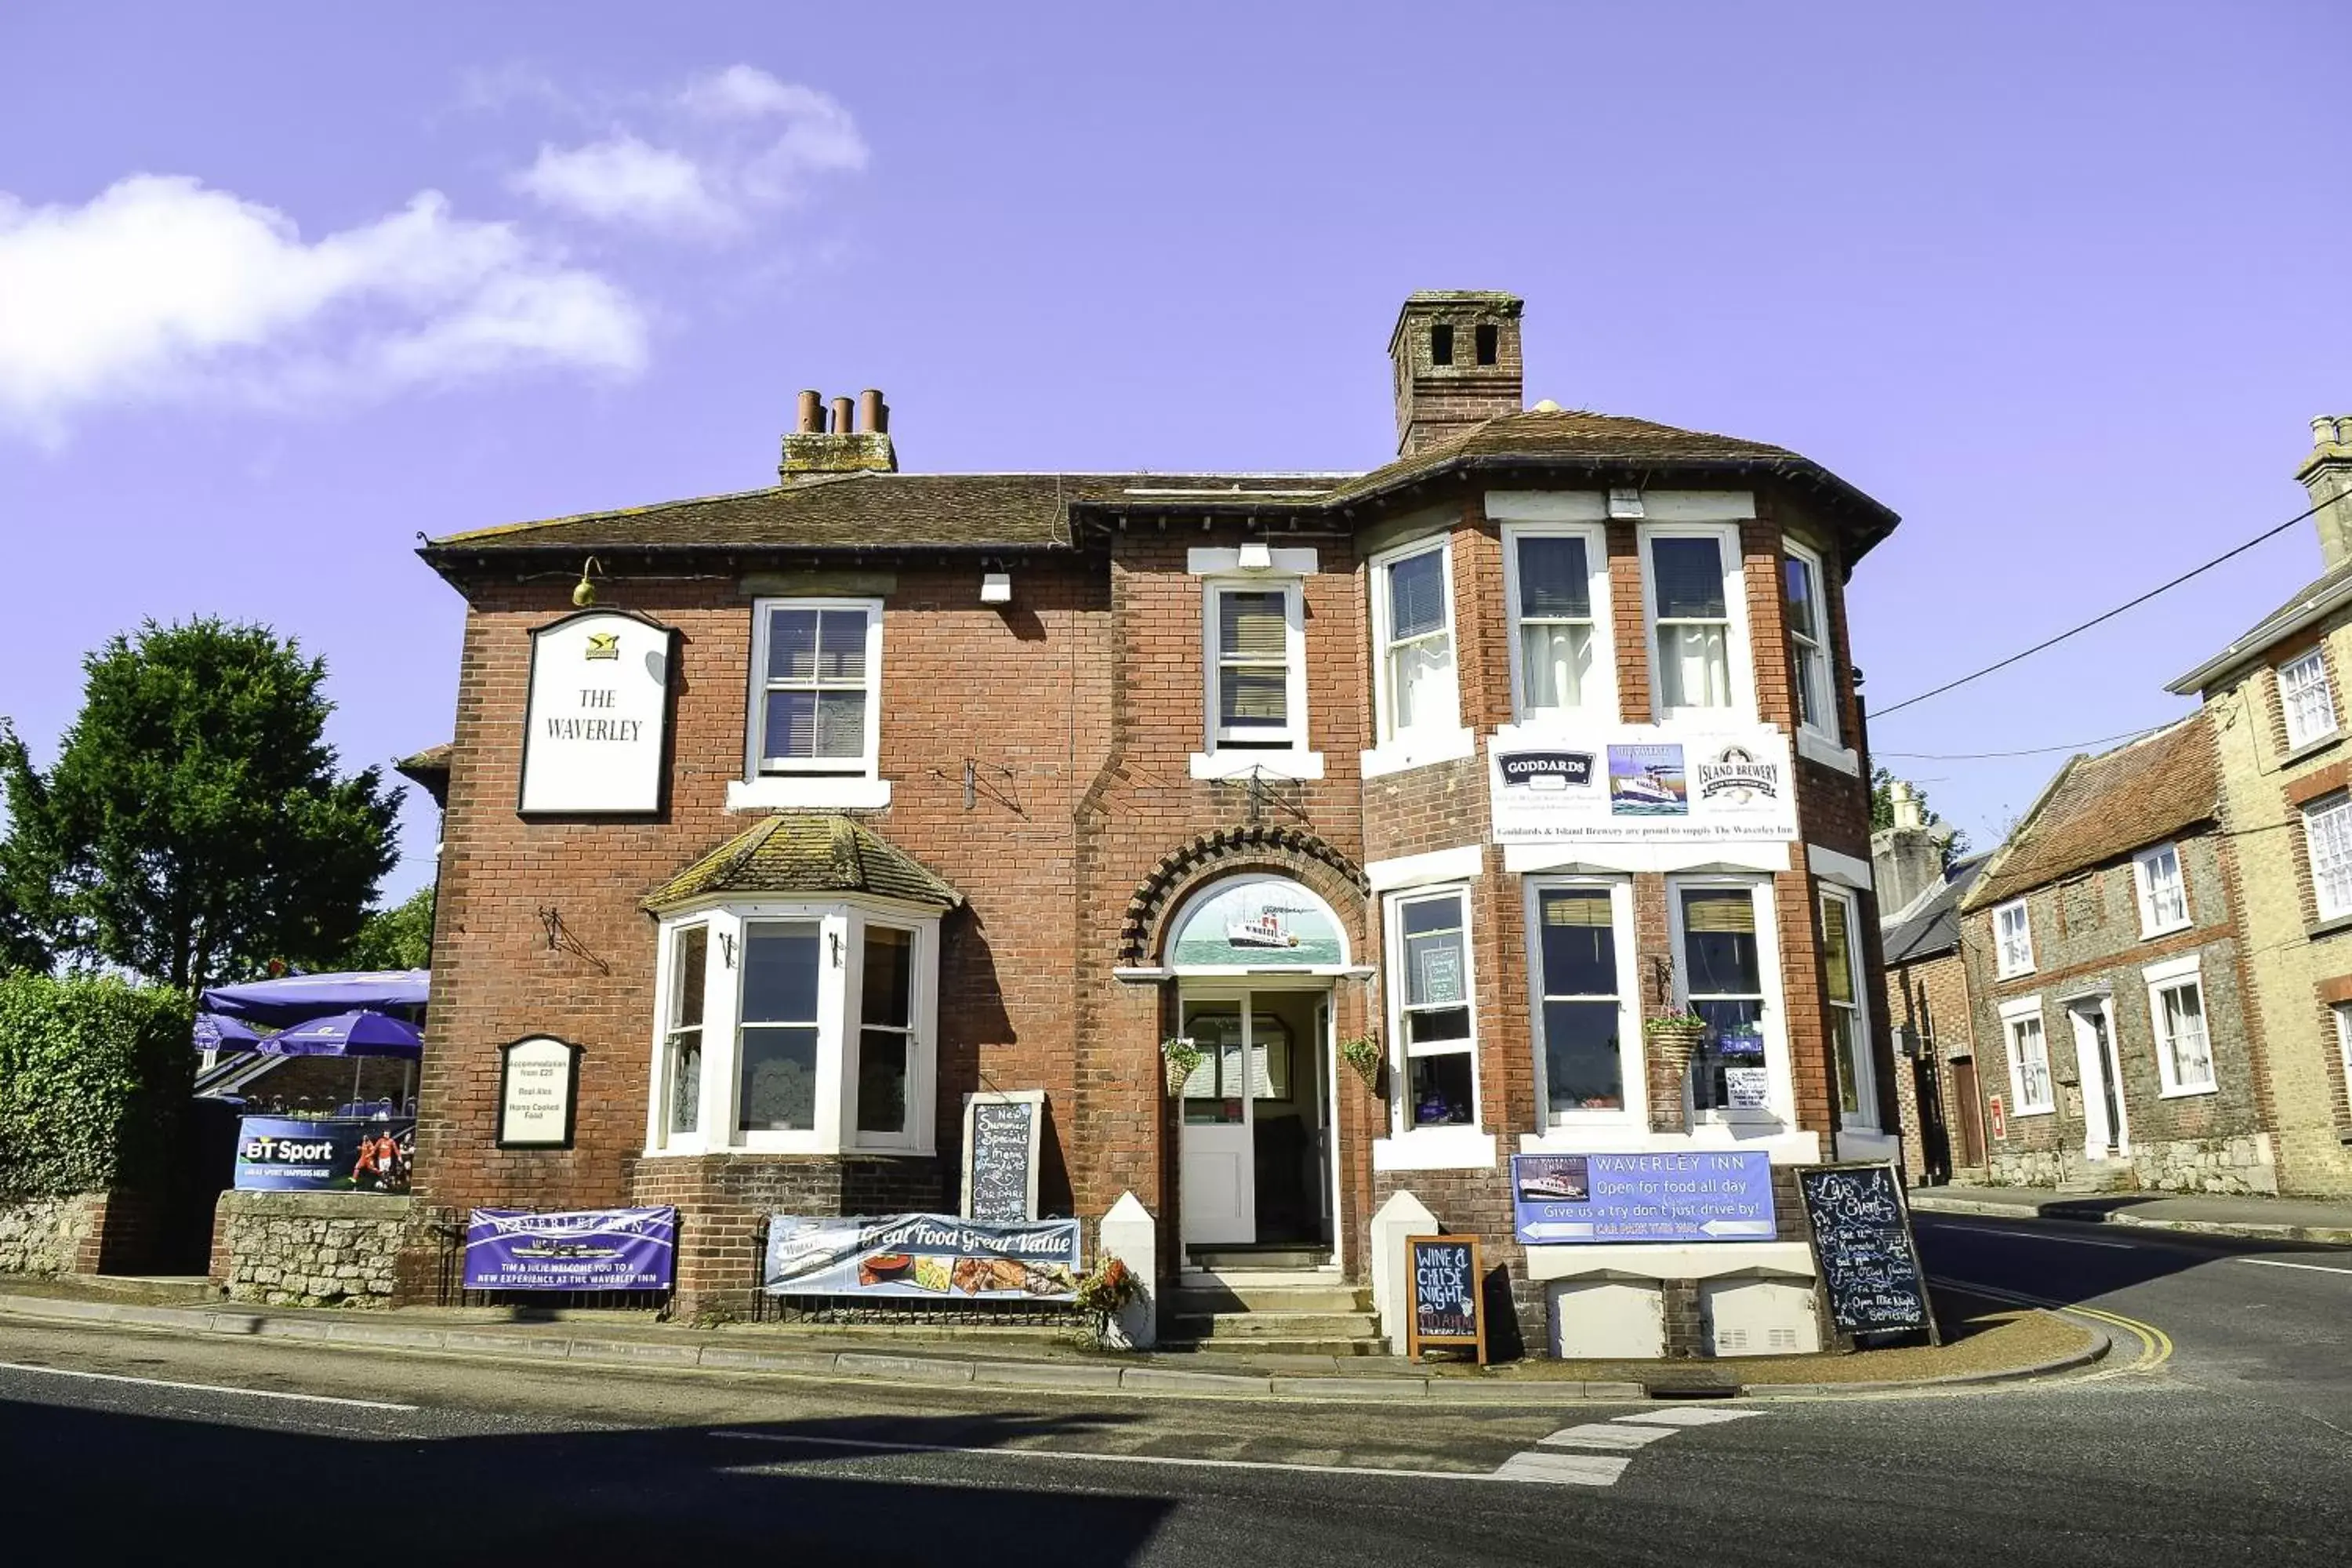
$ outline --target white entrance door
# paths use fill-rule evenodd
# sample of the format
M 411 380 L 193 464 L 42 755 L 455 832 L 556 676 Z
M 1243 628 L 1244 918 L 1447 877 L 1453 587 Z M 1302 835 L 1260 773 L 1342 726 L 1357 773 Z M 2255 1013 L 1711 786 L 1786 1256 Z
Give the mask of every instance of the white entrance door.
M 2069 1006 L 2069 1015 L 2074 1035 L 2079 1078 L 2084 1100 L 2086 1160 L 2105 1160 L 2128 1153 L 2129 1144 L 2119 1062 L 2116 1056 L 2109 1003 L 2103 998 Z
M 1255 1240 L 1254 1091 L 1265 1078 L 1265 1046 L 1251 1041 L 1252 1020 L 1246 992 L 1224 997 L 1186 998 L 1182 1005 L 1182 1032 L 1204 1056 L 1182 1089 L 1180 1153 L 1181 1238 L 1188 1244 L 1249 1244 Z

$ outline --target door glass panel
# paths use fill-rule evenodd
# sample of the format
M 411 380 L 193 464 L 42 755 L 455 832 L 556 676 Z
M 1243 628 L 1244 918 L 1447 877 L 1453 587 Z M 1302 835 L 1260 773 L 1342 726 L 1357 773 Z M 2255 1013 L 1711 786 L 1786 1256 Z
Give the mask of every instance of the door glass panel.
M 1196 1125 L 1237 1124 L 1244 1120 L 1242 1025 L 1238 1005 L 1192 1006 L 1187 1010 L 1184 1032 L 1202 1054 L 1202 1059 L 1183 1086 L 1183 1121 Z

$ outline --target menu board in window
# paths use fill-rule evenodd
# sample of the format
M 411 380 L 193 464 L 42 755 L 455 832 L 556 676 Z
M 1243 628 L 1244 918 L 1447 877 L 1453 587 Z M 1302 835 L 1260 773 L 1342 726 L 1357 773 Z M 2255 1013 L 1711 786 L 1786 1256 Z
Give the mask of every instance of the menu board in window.
M 1036 1217 L 1038 1163 L 1045 1096 L 1044 1090 L 1016 1090 L 968 1095 L 965 1110 L 962 1216 L 968 1219 L 1023 1223 Z

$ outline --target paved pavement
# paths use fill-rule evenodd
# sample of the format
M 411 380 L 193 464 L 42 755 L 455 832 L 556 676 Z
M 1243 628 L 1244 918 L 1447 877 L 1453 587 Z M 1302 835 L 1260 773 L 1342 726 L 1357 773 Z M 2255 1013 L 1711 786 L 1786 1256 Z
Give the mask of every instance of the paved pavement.
M 1767 1403 L 1406 1409 L 1261 1400 L 1140 1400 L 1121 1394 L 781 1383 L 709 1370 L 653 1375 L 614 1367 L 527 1366 L 73 1325 L 0 1321 L 0 1475 L 46 1519 L 68 1522 L 79 1561 L 149 1561 L 217 1539 L 220 1550 L 467 1561 L 558 1553 L 670 1561 L 716 1547 L 794 1563 L 1633 1563 L 2126 1564 L 2342 1564 L 2352 1532 L 2351 1252 L 2203 1241 L 2047 1221 L 1921 1215 L 1921 1245 L 1931 1272 L 2104 1313 L 2120 1348 L 2095 1370 L 2058 1381 L 1979 1390 Z
M 2309 1200 L 2147 1193 L 2069 1194 L 2046 1187 L 1946 1185 L 1913 1189 L 1909 1196 L 1915 1210 L 2073 1219 L 2265 1240 L 2293 1240 L 2352 1246 L 2352 1204 Z

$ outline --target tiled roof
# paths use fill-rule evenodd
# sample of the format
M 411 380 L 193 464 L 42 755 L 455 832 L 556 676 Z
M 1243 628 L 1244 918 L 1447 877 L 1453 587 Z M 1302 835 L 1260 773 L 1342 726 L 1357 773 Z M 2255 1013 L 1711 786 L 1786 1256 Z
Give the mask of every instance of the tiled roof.
M 427 560 L 538 550 L 563 552 L 675 548 L 1009 548 L 1065 545 L 1072 542 L 1074 514 L 1168 510 L 1307 514 L 1348 511 L 1395 490 L 1457 470 L 1494 472 L 1567 467 L 1601 474 L 1681 474 L 1721 478 L 1773 477 L 1811 486 L 1848 518 L 1858 554 L 1895 527 L 1896 515 L 1805 458 L 1767 444 L 1584 411 L 1533 410 L 1496 416 L 1448 441 L 1362 474 L 860 474 L 810 479 L 750 491 L 483 529 L 435 539 L 423 551 Z
M 2352 588 L 2352 560 L 2347 560 L 2309 582 L 2208 662 L 2172 683 L 2168 689 L 2178 694 L 2191 695 L 2211 683 L 2214 679 L 2257 658 L 2275 640 L 2294 629 L 2311 614 L 2324 610 L 2328 602 L 2339 600 Z
M 1887 920 L 1882 933 L 1885 961 L 1889 965 L 1910 962 L 1957 949 L 1959 942 L 1959 910 L 1963 898 L 1985 868 L 1990 856 L 1982 854 L 1954 862 L 1941 881 Z
M 861 893 L 945 908 L 961 906 L 963 896 L 926 867 L 859 822 L 839 815 L 791 813 L 768 817 L 688 865 L 645 900 L 644 908 L 657 912 L 698 897 L 725 894 Z
M 1962 902 L 1963 910 L 1976 910 L 2159 842 L 2215 815 L 2220 785 L 2206 716 L 2201 712 L 2163 731 L 2095 757 L 2077 757 L 2068 763 L 2039 805 L 2011 837 Z

